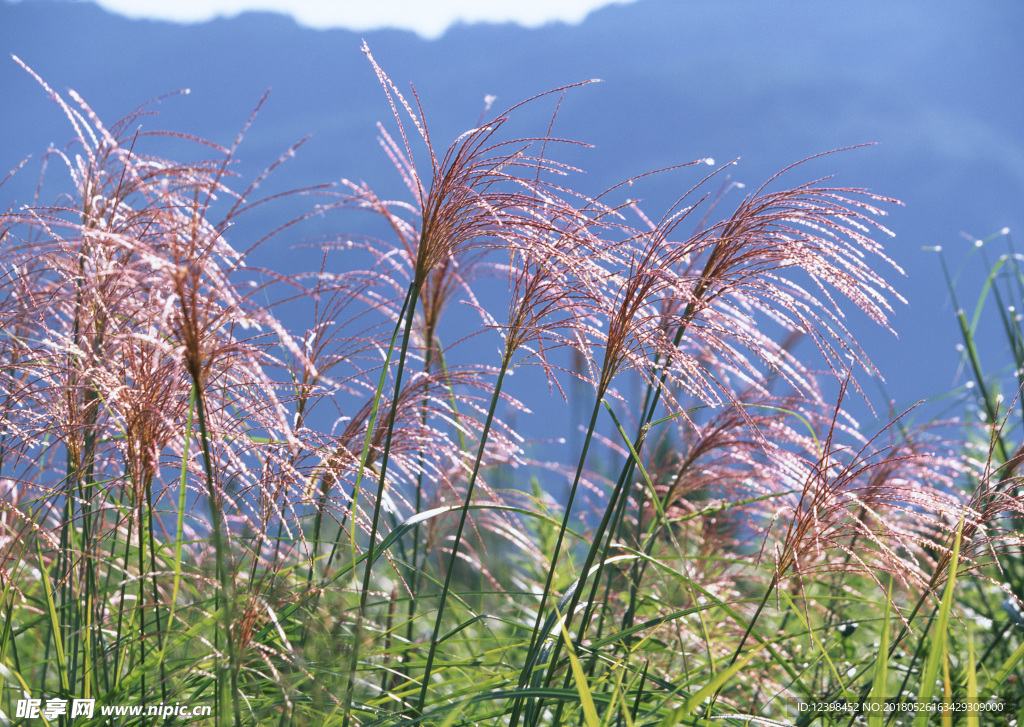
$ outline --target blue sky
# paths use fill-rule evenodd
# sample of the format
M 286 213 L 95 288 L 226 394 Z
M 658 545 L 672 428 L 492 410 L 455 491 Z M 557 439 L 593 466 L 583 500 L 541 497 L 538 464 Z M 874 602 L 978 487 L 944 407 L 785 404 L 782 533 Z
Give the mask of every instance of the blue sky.
M 863 187 L 904 201 L 905 207 L 889 206 L 887 251 L 907 276 L 888 269 L 885 274 L 909 302 L 895 305 L 891 334 L 853 314 L 847 324 L 886 378 L 886 393 L 866 382 L 874 406 L 884 416 L 890 397 L 897 410 L 964 385 L 967 378 L 952 301 L 934 247 L 942 246 L 961 293 L 959 303 L 972 315 L 988 269 L 1007 248 L 1004 238 L 978 249 L 973 242 L 1009 228 L 1016 237 L 1024 226 L 1024 3 L 865 0 L 859 3 L 644 0 L 610 3 L 592 0 L 503 3 L 464 2 L 340 2 L 325 10 L 293 0 L 287 9 L 297 23 L 268 14 L 235 16 L 247 9 L 280 10 L 265 0 L 100 1 L 118 16 L 103 14 L 92 2 L 0 2 L 0 49 L 18 55 L 58 91 L 73 87 L 106 119 L 117 119 L 140 102 L 183 87 L 193 93 L 161 104 L 159 124 L 229 145 L 262 93 L 274 89 L 242 149 L 242 165 L 255 174 L 307 133 L 313 138 L 275 177 L 282 188 L 349 178 L 366 180 L 376 188 L 400 183 L 382 162 L 374 123 L 391 118 L 378 81 L 359 49 L 364 39 L 397 85 L 415 83 L 441 146 L 478 120 L 486 95 L 497 95 L 499 109 L 542 91 L 592 77 L 604 80 L 568 95 L 559 113 L 557 132 L 594 146 L 564 151 L 584 171 L 572 180 L 593 195 L 633 175 L 693 159 L 740 160 L 732 174 L 750 190 L 791 163 L 837 147 L 876 142 L 875 146 L 819 159 L 786 177 L 794 184 L 834 173 L 836 185 Z M 33 80 L 10 60 L 0 64 L 0 84 L 11 113 L 0 115 L 0 171 L 67 139 L 67 122 Z M 985 372 L 1002 371 L 1009 359 L 998 315 L 990 300 L 978 318 Z M 674 200 L 687 179 L 664 174 L 632 189 L 655 216 Z M 28 168 L 4 188 L 8 200 L 22 181 L 31 195 L 35 173 Z M 524 129 L 546 128 L 548 110 L 519 116 Z M 123 16 L 174 19 L 179 23 L 135 22 Z M 296 254 L 268 247 L 267 252 L 291 262 Z M 959 414 L 961 403 L 942 401 L 936 405 Z M 485 25 L 484 21 L 517 21 L 519 25 Z M 199 22 L 217 16 L 235 19 Z
M 459 0 L 376 0 L 369 2 L 357 0 L 196 0 L 98 0 L 98 4 L 110 11 L 132 18 L 144 18 L 184 22 L 199 22 L 218 17 L 231 17 L 246 11 L 272 11 L 292 16 L 300 25 L 317 29 L 338 28 L 359 31 L 393 28 L 413 31 L 425 38 L 437 38 L 455 23 L 512 22 L 528 27 L 537 27 L 550 22 L 579 23 L 592 11 L 605 5 L 626 3 L 633 0 Z

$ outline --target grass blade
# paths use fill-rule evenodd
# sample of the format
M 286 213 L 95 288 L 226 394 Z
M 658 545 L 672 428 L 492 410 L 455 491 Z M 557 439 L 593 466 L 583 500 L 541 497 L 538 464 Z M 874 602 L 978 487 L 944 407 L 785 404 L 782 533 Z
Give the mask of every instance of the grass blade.
M 924 727 L 928 722 L 931 714 L 928 710 L 932 707 L 932 699 L 941 661 L 945 661 L 946 648 L 951 610 L 955 596 L 955 589 L 959 560 L 961 539 L 965 518 L 961 518 L 954 538 L 946 585 L 933 631 L 926 664 L 920 678 L 918 698 L 918 709 L 914 721 L 914 727 Z

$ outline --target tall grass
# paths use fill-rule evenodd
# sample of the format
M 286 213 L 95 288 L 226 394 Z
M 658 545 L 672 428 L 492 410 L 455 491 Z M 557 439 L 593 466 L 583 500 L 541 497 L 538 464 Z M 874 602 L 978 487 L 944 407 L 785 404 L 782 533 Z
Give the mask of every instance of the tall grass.
M 295 239 L 302 217 L 253 238 L 240 220 L 266 200 L 232 175 L 245 130 L 229 149 L 181 134 L 206 160 L 183 162 L 150 155 L 162 136 L 138 130 L 147 105 L 108 127 L 74 91 L 65 99 L 36 77 L 72 126 L 73 144 L 46 154 L 68 180 L 42 179 L 56 200 L 9 206 L 2 216 L 0 446 L 1 710 L 12 721 L 27 699 L 211 708 L 192 722 L 220 725 L 614 725 L 851 723 L 852 711 L 801 712 L 800 703 L 889 702 L 889 723 L 926 722 L 932 697 L 1019 712 L 1020 638 L 1012 608 L 1021 592 L 1017 461 L 1001 400 L 993 400 L 971 448 L 896 420 L 862 433 L 843 408 L 872 364 L 844 325 L 845 310 L 857 309 L 885 328 L 897 294 L 877 271 L 893 267 L 875 238 L 889 233 L 877 221 L 891 198 L 806 180 L 798 163 L 735 202 L 725 166 L 704 159 L 657 172 L 684 180 L 678 202 L 656 217 L 627 196 L 641 177 L 592 198 L 574 191 L 576 169 L 556 159 L 573 142 L 555 134 L 558 106 L 584 83 L 548 92 L 491 117 L 443 148 L 436 146 L 416 91 L 404 94 L 364 48 L 394 116 L 380 127 L 381 147 L 408 189 L 407 199 L 384 199 L 363 181 L 295 190 L 321 199 L 311 210 L 340 225 L 360 209 L 380 221 L 377 238 L 340 235 L 324 243 L 320 268 L 291 276 L 253 266 L 254 249 Z M 543 459 L 530 441 L 528 406 L 560 407 L 569 391 L 587 393 L 578 452 L 563 441 Z M 515 132 L 522 107 L 547 105 L 552 121 L 533 135 Z M 49 724 L 102 724 L 100 711 L 91 718 L 43 712 Z M 471 329 L 456 303 L 479 317 Z M 122 723 L 157 724 L 144 714 Z

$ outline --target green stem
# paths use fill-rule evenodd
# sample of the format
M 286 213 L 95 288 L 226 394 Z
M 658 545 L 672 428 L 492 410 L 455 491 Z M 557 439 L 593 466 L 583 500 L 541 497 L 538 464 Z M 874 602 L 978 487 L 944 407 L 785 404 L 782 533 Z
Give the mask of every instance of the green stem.
M 604 394 L 596 398 L 579 459 L 573 483 L 567 501 L 563 518 L 559 530 L 537 613 L 537 617 L 532 631 L 530 644 L 527 654 L 527 659 L 521 672 L 518 684 L 519 689 L 524 688 L 529 681 L 543 646 L 542 624 L 544 623 L 546 605 L 550 594 L 561 548 L 571 515 L 571 511 L 595 428 Z M 516 727 L 522 710 L 522 699 L 517 697 L 513 710 L 510 727 Z M 586 574 L 580 574 L 582 579 Z M 577 588 L 582 586 L 578 583 Z
M 214 482 L 213 465 L 210 447 L 210 437 L 207 425 L 204 398 L 198 370 L 191 371 L 194 386 L 196 417 L 199 429 L 199 436 L 203 457 L 205 480 L 211 515 L 211 528 L 214 541 L 215 565 L 218 580 L 220 584 L 220 598 L 224 599 L 223 606 L 218 609 L 221 614 L 221 625 L 225 635 L 227 647 L 230 684 L 221 684 L 217 694 L 222 698 L 225 690 L 230 689 L 231 699 L 235 725 L 241 725 L 241 711 L 237 686 L 237 669 L 238 663 L 232 630 L 234 599 L 232 581 L 225 562 L 225 554 L 226 544 L 223 531 L 221 504 Z M 222 678 L 218 667 L 217 672 L 217 682 L 221 683 Z M 223 712 L 218 709 L 218 721 L 223 718 Z
M 427 657 L 416 714 L 421 714 L 425 704 L 433 662 L 436 652 L 445 607 L 457 559 L 457 555 L 475 486 L 498 402 L 504 378 L 508 369 L 508 357 L 506 356 L 498 376 L 488 411 L 471 475 L 453 542 L 447 570 L 441 593 L 431 641 Z
M 943 256 L 941 261 L 951 300 L 956 310 L 956 314 L 971 368 L 983 402 L 990 425 L 996 428 L 999 420 L 998 405 L 988 391 L 974 339 L 973 331 L 957 299 L 954 286 Z M 995 437 L 1001 459 L 1004 463 L 1009 457 L 1009 452 L 1000 432 Z
M 419 593 L 423 572 L 419 567 L 420 555 L 420 528 L 418 524 L 412 532 L 412 555 L 408 558 L 403 545 L 399 544 L 403 559 L 409 563 L 407 579 L 410 587 L 411 596 L 408 603 L 406 637 L 410 643 L 414 637 L 415 617 L 419 599 L 415 596 Z M 421 446 L 418 455 L 414 510 L 417 514 L 423 510 L 423 500 L 425 469 L 425 452 Z M 424 375 L 429 378 L 432 365 L 433 354 L 435 342 L 440 349 L 440 343 L 436 341 L 433 330 L 428 328 L 425 332 L 424 337 L 426 348 L 424 359 Z M 429 387 L 425 384 L 422 406 L 421 426 L 425 429 L 427 425 L 429 398 Z M 441 354 L 442 369 L 446 374 L 443 354 Z M 426 554 L 424 554 L 424 570 L 426 566 Z
M 374 551 L 379 525 L 380 512 L 386 485 L 387 470 L 390 458 L 390 451 L 407 354 L 420 288 L 414 283 L 410 283 L 409 302 L 406 314 L 406 321 L 395 379 L 384 449 L 382 454 L 377 494 L 375 500 L 369 537 L 367 555 L 360 597 L 360 613 L 365 611 L 374 557 Z
M 593 582 L 577 635 L 577 643 L 582 643 L 588 629 L 612 539 L 614 528 L 609 526 L 622 512 L 620 505 L 626 502 L 625 494 L 628 487 L 629 478 L 634 468 L 640 466 L 638 451 L 644 440 L 646 429 L 642 426 L 634 444 L 630 446 L 630 456 L 610 497 L 601 522 L 594 535 L 581 571 L 580 579 L 565 610 L 565 628 L 568 632 L 574 614 L 583 592 L 583 587 L 607 533 L 609 537 L 607 545 L 603 548 L 602 555 L 595 570 Z M 559 640 L 554 646 L 544 683 L 546 687 L 553 676 L 557 666 L 563 640 Z M 624 430 L 608 403 L 604 402 L 607 409 L 620 433 L 625 437 Z M 558 725 L 565 704 L 560 702 L 557 707 L 553 723 Z M 568 690 L 573 674 L 567 671 L 563 686 Z M 649 411 L 649 416 L 653 414 L 657 401 L 657 395 L 651 399 L 653 405 Z M 646 472 L 643 479 L 648 480 Z
M 350 528 L 350 547 L 353 564 L 355 561 L 354 524 L 356 519 L 355 510 L 361 491 L 362 481 L 365 473 L 373 435 L 375 429 L 380 400 L 382 396 L 394 350 L 410 300 L 411 289 L 405 299 L 385 357 L 369 415 L 358 469 L 352 497 L 352 515 L 351 520 L 354 526 Z M 334 543 L 326 565 L 325 571 L 330 569 L 340 544 L 340 537 L 344 523 L 344 519 L 337 538 Z M 318 512 L 318 518 L 322 518 L 322 512 Z
M 348 681 L 343 702 L 345 712 L 342 726 L 349 725 L 352 698 L 357 670 L 362 629 L 362 623 L 365 613 L 372 567 L 376 559 L 374 553 L 381 509 L 386 483 L 386 475 L 403 374 L 420 289 L 414 281 L 409 287 L 406 300 L 405 315 L 405 324 L 393 391 L 388 423 L 388 428 L 383 452 L 369 539 L 365 556 L 366 562 L 360 593 L 360 601 L 355 626 Z M 382 391 L 395 340 L 402 323 L 400 316 L 386 359 L 368 427 L 353 499 L 352 531 L 354 536 L 355 510 L 359 494 L 359 489 L 368 455 L 375 419 L 375 414 Z

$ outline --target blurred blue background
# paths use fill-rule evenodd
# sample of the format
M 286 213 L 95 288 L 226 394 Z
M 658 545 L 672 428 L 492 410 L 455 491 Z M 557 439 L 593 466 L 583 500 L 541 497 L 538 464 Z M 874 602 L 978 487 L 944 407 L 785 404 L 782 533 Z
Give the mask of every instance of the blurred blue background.
M 832 173 L 837 186 L 863 187 L 904 201 L 882 222 L 896 233 L 886 249 L 907 276 L 885 272 L 909 304 L 896 306 L 891 335 L 860 316 L 851 316 L 849 327 L 885 378 L 884 388 L 865 380 L 865 390 L 880 415 L 950 391 L 966 382 L 957 345 L 960 339 L 938 256 L 924 247 L 941 246 L 954 273 L 963 266 L 960 303 L 970 309 L 977 299 L 986 269 L 973 240 L 1021 227 L 1024 208 L 1024 4 L 1012 2 L 778 2 L 645 0 L 598 9 L 577 25 L 556 23 L 532 29 L 511 25 L 457 25 L 433 41 L 399 30 L 304 29 L 288 17 L 258 12 L 191 25 L 119 18 L 88 2 L 0 1 L 0 91 L 0 173 L 71 138 L 71 127 L 36 82 L 8 57 L 15 53 L 60 92 L 73 87 L 109 122 L 150 98 L 187 86 L 192 94 L 163 102 L 149 128 L 171 129 L 230 144 L 264 91 L 273 91 L 239 151 L 243 179 L 252 177 L 307 133 L 313 139 L 264 186 L 268 192 L 341 179 L 365 180 L 384 194 L 401 194 L 400 181 L 376 143 L 376 121 L 393 124 L 383 92 L 359 47 L 364 37 L 378 61 L 401 88 L 414 81 L 436 144 L 443 147 L 479 119 L 485 95 L 495 94 L 500 109 L 552 87 L 596 77 L 604 81 L 570 93 L 562 105 L 554 133 L 595 147 L 554 154 L 587 170 L 575 183 L 590 194 L 647 171 L 708 156 L 719 162 L 739 158 L 732 177 L 752 190 L 781 168 L 820 152 L 861 143 L 877 145 L 816 160 L 787 177 L 793 185 Z M 360 221 L 337 215 L 277 238 L 260 252 L 262 264 L 286 271 L 315 268 L 320 256 L 291 253 L 292 244 L 357 230 Z M 645 210 L 655 217 L 696 179 L 696 171 L 647 179 L 639 188 Z M 994 312 L 985 312 L 983 362 L 992 373 L 1009 360 Z M 0 191 L 2 206 L 30 202 L 39 168 L 31 163 Z M 515 123 L 522 134 L 543 134 L 552 106 L 528 107 Z M 963 403 L 929 402 L 919 416 L 962 411 Z M 251 222 L 269 230 L 283 219 L 279 209 Z M 519 391 L 533 409 L 544 409 L 544 399 Z M 990 242 L 993 258 L 1004 251 L 1005 237 Z

